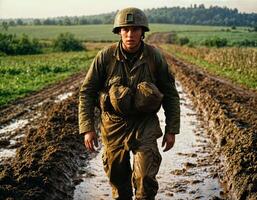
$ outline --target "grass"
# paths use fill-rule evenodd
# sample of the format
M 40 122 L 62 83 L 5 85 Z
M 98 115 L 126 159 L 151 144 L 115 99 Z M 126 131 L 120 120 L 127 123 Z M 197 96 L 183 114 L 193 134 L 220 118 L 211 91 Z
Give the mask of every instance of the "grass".
M 69 32 L 74 34 L 76 38 L 85 41 L 115 41 L 119 40 L 119 36 L 112 33 L 112 27 L 111 23 L 106 25 L 85 25 L 63 26 L 23 26 L 9 27 L 8 32 L 1 30 L 1 32 L 6 33 L 20 35 L 24 33 L 30 36 L 30 37 L 47 40 L 52 40 L 56 38 L 60 33 Z M 257 34 L 253 32 L 248 32 L 246 27 L 239 27 L 235 30 L 231 30 L 231 27 L 211 26 L 183 25 L 165 24 L 150 24 L 150 33 L 156 32 L 168 32 L 172 31 L 177 33 L 178 37 L 188 37 L 192 43 L 196 44 L 200 44 L 204 40 L 215 36 L 228 39 L 230 43 L 247 39 L 257 41 Z M 146 33 L 146 37 L 149 34 L 149 33 Z
M 86 70 L 97 51 L 89 51 L 87 52 L 52 53 L 46 54 L 37 55 L 19 56 L 11 56 L 1 57 L 0 64 L 0 77 L 1 75 L 0 84 L 0 106 L 7 104 L 12 101 L 16 99 L 24 96 L 30 93 L 41 89 L 46 86 L 55 82 L 60 81 L 66 78 L 71 75 L 76 73 L 82 70 Z
M 118 36 L 113 34 L 112 31 L 112 26 L 110 25 L 85 25 L 63 26 L 54 26 L 56 25 L 51 26 L 47 25 L 49 26 L 22 26 L 10 27 L 6 33 L 19 35 L 23 34 L 23 33 L 28 35 L 31 37 L 46 40 L 52 40 L 56 38 L 61 33 L 69 32 L 75 35 L 75 37 L 79 39 L 79 40 L 90 41 L 111 41 L 118 40 Z M 3 32 L 5 31 L 0 31 Z

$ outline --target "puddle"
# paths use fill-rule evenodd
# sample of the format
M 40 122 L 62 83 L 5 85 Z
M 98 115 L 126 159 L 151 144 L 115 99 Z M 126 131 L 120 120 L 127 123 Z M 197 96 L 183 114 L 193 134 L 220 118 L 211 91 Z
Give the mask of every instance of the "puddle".
M 17 128 L 21 128 L 25 126 L 25 125 L 29 123 L 29 120 L 25 119 L 19 119 L 21 120 L 17 120 L 9 125 L 5 126 L 5 127 L 0 129 L 0 134 L 3 134 L 7 132 L 11 132 L 17 129 Z
M 64 100 L 73 95 L 73 93 L 71 92 L 66 92 L 68 93 L 61 94 L 57 96 L 55 101 L 56 103 Z
M 7 158 L 14 157 L 16 153 L 16 149 L 0 149 L 0 161 L 1 161 Z
M 195 112 L 192 108 L 190 101 L 182 91 L 181 87 L 177 86 L 180 92 L 181 102 L 181 134 L 176 136 L 176 142 L 172 150 L 164 153 L 161 147 L 162 138 L 158 139 L 158 144 L 163 160 L 157 177 L 159 184 L 159 190 L 156 199 L 158 200 L 179 199 L 203 199 L 221 198 L 222 190 L 219 185 L 219 181 L 217 177 L 217 164 L 210 165 L 208 158 L 211 147 L 208 146 L 209 139 L 205 136 L 204 131 L 201 127 Z M 101 155 L 101 150 L 100 153 L 92 154 L 92 159 L 88 161 L 87 165 L 83 170 L 82 168 L 83 174 L 77 179 L 82 179 L 82 182 L 77 185 L 74 192 L 73 200 L 83 200 L 87 199 L 92 200 L 107 200 L 111 199 L 111 189 L 109 185 L 108 180 L 103 170 Z M 163 110 L 161 109 L 158 114 L 162 130 L 164 126 L 165 119 Z
M 93 200 L 107 200 L 112 199 L 111 196 L 111 190 L 109 186 L 108 180 L 104 172 L 102 165 L 102 151 L 98 152 L 100 153 L 92 153 L 91 158 L 88 163 L 86 168 L 83 169 L 83 174 L 76 178 L 84 180 L 80 184 L 76 186 L 76 189 L 74 195 L 74 200 L 86 200 L 84 199 Z

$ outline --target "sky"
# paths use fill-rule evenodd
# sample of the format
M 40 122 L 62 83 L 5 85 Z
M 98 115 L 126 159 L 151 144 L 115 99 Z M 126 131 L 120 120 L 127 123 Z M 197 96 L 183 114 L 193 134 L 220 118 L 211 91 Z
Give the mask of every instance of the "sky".
M 114 11 L 127 7 L 137 7 L 141 9 L 167 7 L 172 7 L 176 6 L 185 7 L 190 7 L 190 5 L 198 4 L 204 4 L 207 8 L 211 5 L 217 5 L 223 7 L 225 6 L 229 8 L 237 8 L 240 12 L 244 12 L 249 13 L 253 12 L 257 13 L 257 0 L 0 0 L 0 18 L 4 19 L 7 18 L 44 18 L 62 16 L 75 16 L 90 15 L 106 13 Z

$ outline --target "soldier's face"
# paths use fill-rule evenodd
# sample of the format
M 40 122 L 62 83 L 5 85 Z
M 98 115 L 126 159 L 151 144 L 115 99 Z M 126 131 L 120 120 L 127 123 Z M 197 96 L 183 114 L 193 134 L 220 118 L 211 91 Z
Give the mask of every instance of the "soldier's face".
M 140 46 L 141 42 L 141 38 L 143 33 L 143 31 L 141 27 L 133 26 L 129 26 L 127 27 L 123 27 L 120 29 L 120 33 L 119 33 L 121 36 L 123 48 L 127 51 L 132 53 L 137 51 Z

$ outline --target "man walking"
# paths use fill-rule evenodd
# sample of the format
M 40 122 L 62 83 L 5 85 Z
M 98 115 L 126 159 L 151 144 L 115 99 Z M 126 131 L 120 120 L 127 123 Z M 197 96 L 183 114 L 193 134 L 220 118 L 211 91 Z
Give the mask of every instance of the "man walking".
M 97 135 L 95 129 L 94 111 L 96 106 L 100 108 L 100 130 L 104 149 L 103 158 L 104 169 L 109 179 L 112 190 L 113 198 L 121 200 L 132 200 L 134 187 L 136 200 L 154 200 L 158 190 L 158 184 L 156 178 L 161 162 L 161 156 L 158 149 L 157 143 L 157 139 L 163 135 L 159 123 L 157 113 L 161 105 L 165 111 L 166 123 L 165 131 L 162 144 L 165 152 L 173 147 L 175 140 L 175 135 L 179 133 L 180 117 L 179 97 L 175 85 L 175 81 L 173 76 L 169 70 L 165 59 L 157 49 L 143 42 L 145 34 L 149 29 L 147 18 L 142 10 L 135 8 L 126 8 L 118 12 L 115 18 L 113 33 L 120 35 L 120 41 L 105 48 L 99 52 L 92 63 L 84 81 L 80 91 L 79 110 L 79 123 L 80 133 L 84 135 L 84 141 L 86 148 L 90 151 L 95 151 L 95 146 L 97 146 Z M 133 152 L 133 166 L 130 165 L 130 152 Z

